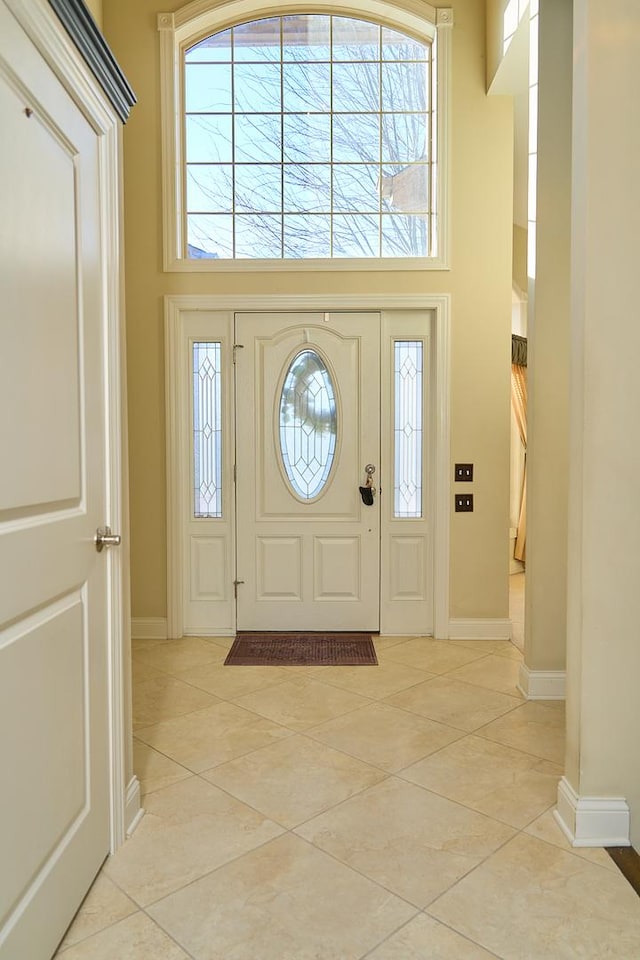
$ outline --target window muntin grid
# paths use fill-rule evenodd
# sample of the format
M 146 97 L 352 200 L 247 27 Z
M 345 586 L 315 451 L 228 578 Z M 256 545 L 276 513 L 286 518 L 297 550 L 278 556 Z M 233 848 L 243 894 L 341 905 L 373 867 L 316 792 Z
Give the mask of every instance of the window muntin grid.
M 435 103 L 432 94 L 435 46 L 366 20 L 310 14 L 266 19 L 242 24 L 213 35 L 188 48 L 185 54 L 185 208 L 188 259 L 262 259 L 431 257 L 437 254 L 435 196 Z
M 194 496 L 193 512 L 194 518 L 222 518 L 222 471 L 221 342 L 194 342 L 192 347 L 193 397 L 192 417 L 193 429 L 193 474 Z
M 281 459 L 288 479 L 295 494 L 304 500 L 314 499 L 321 493 L 328 481 L 334 461 L 338 426 L 336 408 L 335 392 L 330 373 L 320 355 L 312 349 L 301 350 L 292 360 L 285 376 L 279 403 L 279 426 Z
M 422 504 L 423 470 L 423 341 L 394 341 L 394 518 L 421 518 L 423 514 Z

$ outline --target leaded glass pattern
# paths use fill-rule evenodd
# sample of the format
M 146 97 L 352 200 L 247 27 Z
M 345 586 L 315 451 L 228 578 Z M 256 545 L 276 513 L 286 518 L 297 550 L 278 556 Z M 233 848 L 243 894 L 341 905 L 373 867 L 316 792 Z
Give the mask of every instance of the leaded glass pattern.
M 419 341 L 395 341 L 394 346 L 394 518 L 422 518 L 423 456 L 423 343 Z
M 368 21 L 316 14 L 298 14 L 243 23 L 205 38 L 186 50 L 184 65 L 185 115 L 185 203 L 188 258 L 200 259 L 267 259 L 435 257 L 435 180 L 433 70 L 435 45 Z
M 317 352 L 306 348 L 294 357 L 285 376 L 279 407 L 280 419 L 280 443 L 282 460 L 286 474 L 295 493 L 304 500 L 311 500 L 320 494 L 328 480 L 334 460 L 338 425 L 337 420 L 335 392 L 331 377 L 326 365 Z
M 193 468 L 194 490 L 194 518 L 222 518 L 222 422 L 221 399 L 221 344 L 217 342 L 193 342 Z

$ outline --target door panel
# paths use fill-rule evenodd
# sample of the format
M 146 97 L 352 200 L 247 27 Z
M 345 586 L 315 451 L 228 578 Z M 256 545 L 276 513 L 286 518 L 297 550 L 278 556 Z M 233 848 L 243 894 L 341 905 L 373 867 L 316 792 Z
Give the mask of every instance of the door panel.
M 379 509 L 377 496 L 372 506 L 363 506 L 358 487 L 365 482 L 364 465 L 380 463 L 379 314 L 240 314 L 236 316 L 237 361 L 236 366 L 237 416 L 237 530 L 238 630 L 377 630 L 379 621 Z M 321 411 L 307 395 L 282 399 L 289 383 L 287 375 L 295 358 L 305 351 L 314 351 L 326 367 L 334 392 L 337 423 L 333 464 L 320 491 L 317 480 L 328 448 L 326 406 Z M 281 410 L 288 426 L 299 425 L 299 437 L 284 448 L 291 459 L 298 457 L 301 480 L 290 480 L 281 450 Z M 307 382 L 320 390 L 323 377 L 309 375 Z M 312 496 L 307 500 L 300 490 L 306 479 Z
M 0 2 L 0 110 L 3 120 L 3 145 L 0 154 L 0 207 L 3 213 L 0 247 L 3 299 L 0 335 L 0 446 L 5 467 L 0 473 L 0 748 L 5 774 L 0 802 L 0 862 L 12 868 L 0 870 L 0 960 L 48 960 L 109 850 L 109 766 L 107 641 L 107 561 L 96 550 L 93 536 L 106 519 L 106 429 L 104 371 L 105 316 L 101 261 L 98 137 L 6 8 Z

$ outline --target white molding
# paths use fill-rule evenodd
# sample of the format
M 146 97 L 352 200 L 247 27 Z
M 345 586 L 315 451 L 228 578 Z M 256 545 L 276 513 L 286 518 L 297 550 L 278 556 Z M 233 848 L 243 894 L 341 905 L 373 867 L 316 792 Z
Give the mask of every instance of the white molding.
M 196 626 L 184 630 L 183 636 L 206 637 L 211 637 L 232 638 L 235 634 L 235 630 L 222 628 L 200 627 L 196 625 Z
M 542 671 L 530 670 L 524 662 L 520 664 L 518 687 L 527 700 L 565 700 L 566 671 Z
M 180 453 L 184 448 L 184 426 L 180 414 L 184 389 L 184 378 L 180 316 L 182 308 L 169 296 L 165 300 L 165 393 L 167 540 L 167 616 L 165 626 L 165 635 L 176 639 L 182 636 L 184 623 L 183 600 L 183 580 L 184 560 L 181 506 L 184 500 L 183 479 L 184 472 L 178 462 Z
M 194 0 L 175 12 L 162 12 L 157 15 L 160 55 L 163 232 L 163 267 L 165 272 L 209 273 L 249 272 L 366 271 L 443 271 L 449 269 L 450 239 L 449 179 L 452 29 L 454 17 L 452 8 L 437 8 L 420 0 L 341 0 L 316 0 L 311 12 L 372 19 L 437 43 L 437 76 L 436 83 L 438 136 L 437 141 L 438 195 L 436 203 L 439 230 L 437 255 L 429 258 L 387 258 L 346 260 L 339 258 L 292 260 L 261 260 L 189 259 L 185 257 L 186 240 L 183 223 L 184 193 L 182 172 L 184 151 L 182 122 L 183 84 L 182 54 L 186 47 L 210 34 L 248 20 L 300 11 L 300 0 L 279 0 L 278 5 L 271 0 Z
M 131 779 L 127 787 L 125 801 L 125 819 L 126 837 L 128 838 L 133 834 L 144 814 L 144 810 L 141 805 L 141 793 L 140 784 L 135 774 Z
M 111 851 L 115 852 L 124 841 L 126 834 L 125 784 L 126 772 L 126 738 L 131 736 L 128 705 L 125 701 L 125 658 L 130 656 L 130 627 L 128 462 L 125 323 L 122 234 L 123 230 L 122 199 L 122 144 L 119 124 L 100 139 L 102 181 L 101 192 L 103 230 L 102 267 L 106 295 L 105 308 L 109 311 L 107 349 L 107 441 L 106 462 L 109 473 L 105 522 L 121 535 L 123 545 L 121 549 L 108 551 L 109 598 L 110 718 L 111 800 Z
M 442 636 L 449 632 L 450 525 L 450 498 L 451 492 L 449 476 L 450 464 L 451 345 L 451 302 L 449 294 L 435 299 L 434 343 L 436 388 L 435 393 L 435 441 L 433 474 L 435 487 L 433 590 L 434 594 L 434 636 Z
M 435 635 L 454 640 L 474 640 L 489 639 L 510 640 L 512 629 L 511 620 L 507 618 L 489 619 L 454 618 L 449 620 L 447 633 Z
M 628 803 L 624 798 L 612 797 L 581 797 L 576 793 L 566 777 L 562 777 L 558 786 L 558 804 L 554 814 L 555 820 L 573 847 L 630 846 L 630 811 Z
M 435 353 L 435 406 L 434 493 L 435 507 L 433 545 L 433 603 L 435 636 L 446 636 L 449 631 L 449 607 L 450 495 L 449 472 L 450 448 L 450 379 L 451 295 L 334 295 L 184 295 L 165 295 L 165 355 L 167 454 L 167 619 L 165 636 L 178 637 L 183 636 L 184 622 L 182 583 L 182 523 L 179 505 L 182 501 L 181 471 L 176 461 L 176 451 L 184 449 L 179 419 L 181 380 L 176 366 L 180 364 L 180 316 L 186 312 L 256 312 L 263 313 L 281 311 L 374 311 L 409 310 L 431 311 L 434 315 L 433 346 Z M 133 637 L 149 637 L 150 619 L 133 620 Z M 503 633 L 465 633 L 464 638 L 502 637 Z M 228 630 L 218 633 L 209 630 L 197 635 L 228 636 Z M 143 624 L 146 632 L 140 632 Z
M 167 618 L 133 618 L 131 622 L 131 631 L 132 639 L 145 639 L 162 640 L 167 639 L 169 635 L 167 624 Z
M 300 8 L 299 0 L 282 0 L 277 4 L 270 0 L 259 0 L 258 4 L 248 0 L 193 0 L 173 13 L 161 13 L 158 18 L 158 29 L 172 29 L 181 30 L 187 26 L 190 35 L 208 28 L 211 24 L 212 10 L 216 12 L 216 19 L 229 23 L 246 14 L 256 17 L 258 13 L 262 16 L 278 14 L 279 10 L 292 7 L 298 12 Z M 397 12 L 396 16 L 413 17 L 421 24 L 423 31 L 425 21 L 430 24 L 441 23 L 449 27 L 453 22 L 453 12 L 451 8 L 437 8 L 421 0 L 387 0 L 386 4 L 377 0 L 346 0 L 338 12 L 331 0 L 320 0 L 313 4 L 313 12 L 344 13 L 375 16 L 388 17 L 388 8 L 394 8 Z M 417 32 L 422 32 L 419 24 Z
M 441 325 L 449 323 L 450 294 L 401 294 L 371 295 L 326 293 L 304 295 L 258 294 L 254 295 L 212 294 L 182 294 L 165 296 L 166 315 L 172 319 L 183 311 L 246 312 L 268 313 L 280 310 L 299 311 L 340 311 L 435 310 L 440 313 Z
M 186 259 L 166 257 L 164 261 L 165 272 L 178 273 L 263 273 L 372 272 L 441 271 L 449 271 L 450 267 L 447 259 L 443 257 L 419 258 L 306 258 L 297 260 L 277 259 Z M 169 236 L 173 238 L 174 225 L 171 218 L 167 216 Z M 442 246 L 442 228 L 440 238 Z

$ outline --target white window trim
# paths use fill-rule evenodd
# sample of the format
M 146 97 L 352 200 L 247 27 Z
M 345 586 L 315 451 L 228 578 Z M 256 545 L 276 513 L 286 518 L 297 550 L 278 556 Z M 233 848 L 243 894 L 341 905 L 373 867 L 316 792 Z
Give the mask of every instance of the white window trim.
M 328 258 L 324 259 L 198 260 L 181 256 L 184 246 L 182 206 L 183 129 L 182 118 L 182 62 L 185 48 L 205 37 L 247 19 L 258 19 L 300 10 L 304 5 L 298 0 L 283 0 L 275 6 L 271 0 L 195 0 L 176 12 L 159 14 L 157 21 L 160 38 L 163 187 L 163 267 L 166 272 L 263 272 L 448 270 L 450 261 L 449 226 L 449 163 L 451 68 L 451 28 L 453 24 L 453 11 L 449 8 L 437 8 L 420 0 L 350 0 L 341 7 L 332 0 L 317 0 L 312 12 L 322 14 L 356 16 L 377 20 L 431 41 L 437 35 L 438 52 L 437 79 L 438 98 L 437 131 L 438 194 L 437 203 L 439 253 L 437 257 L 419 258 Z

